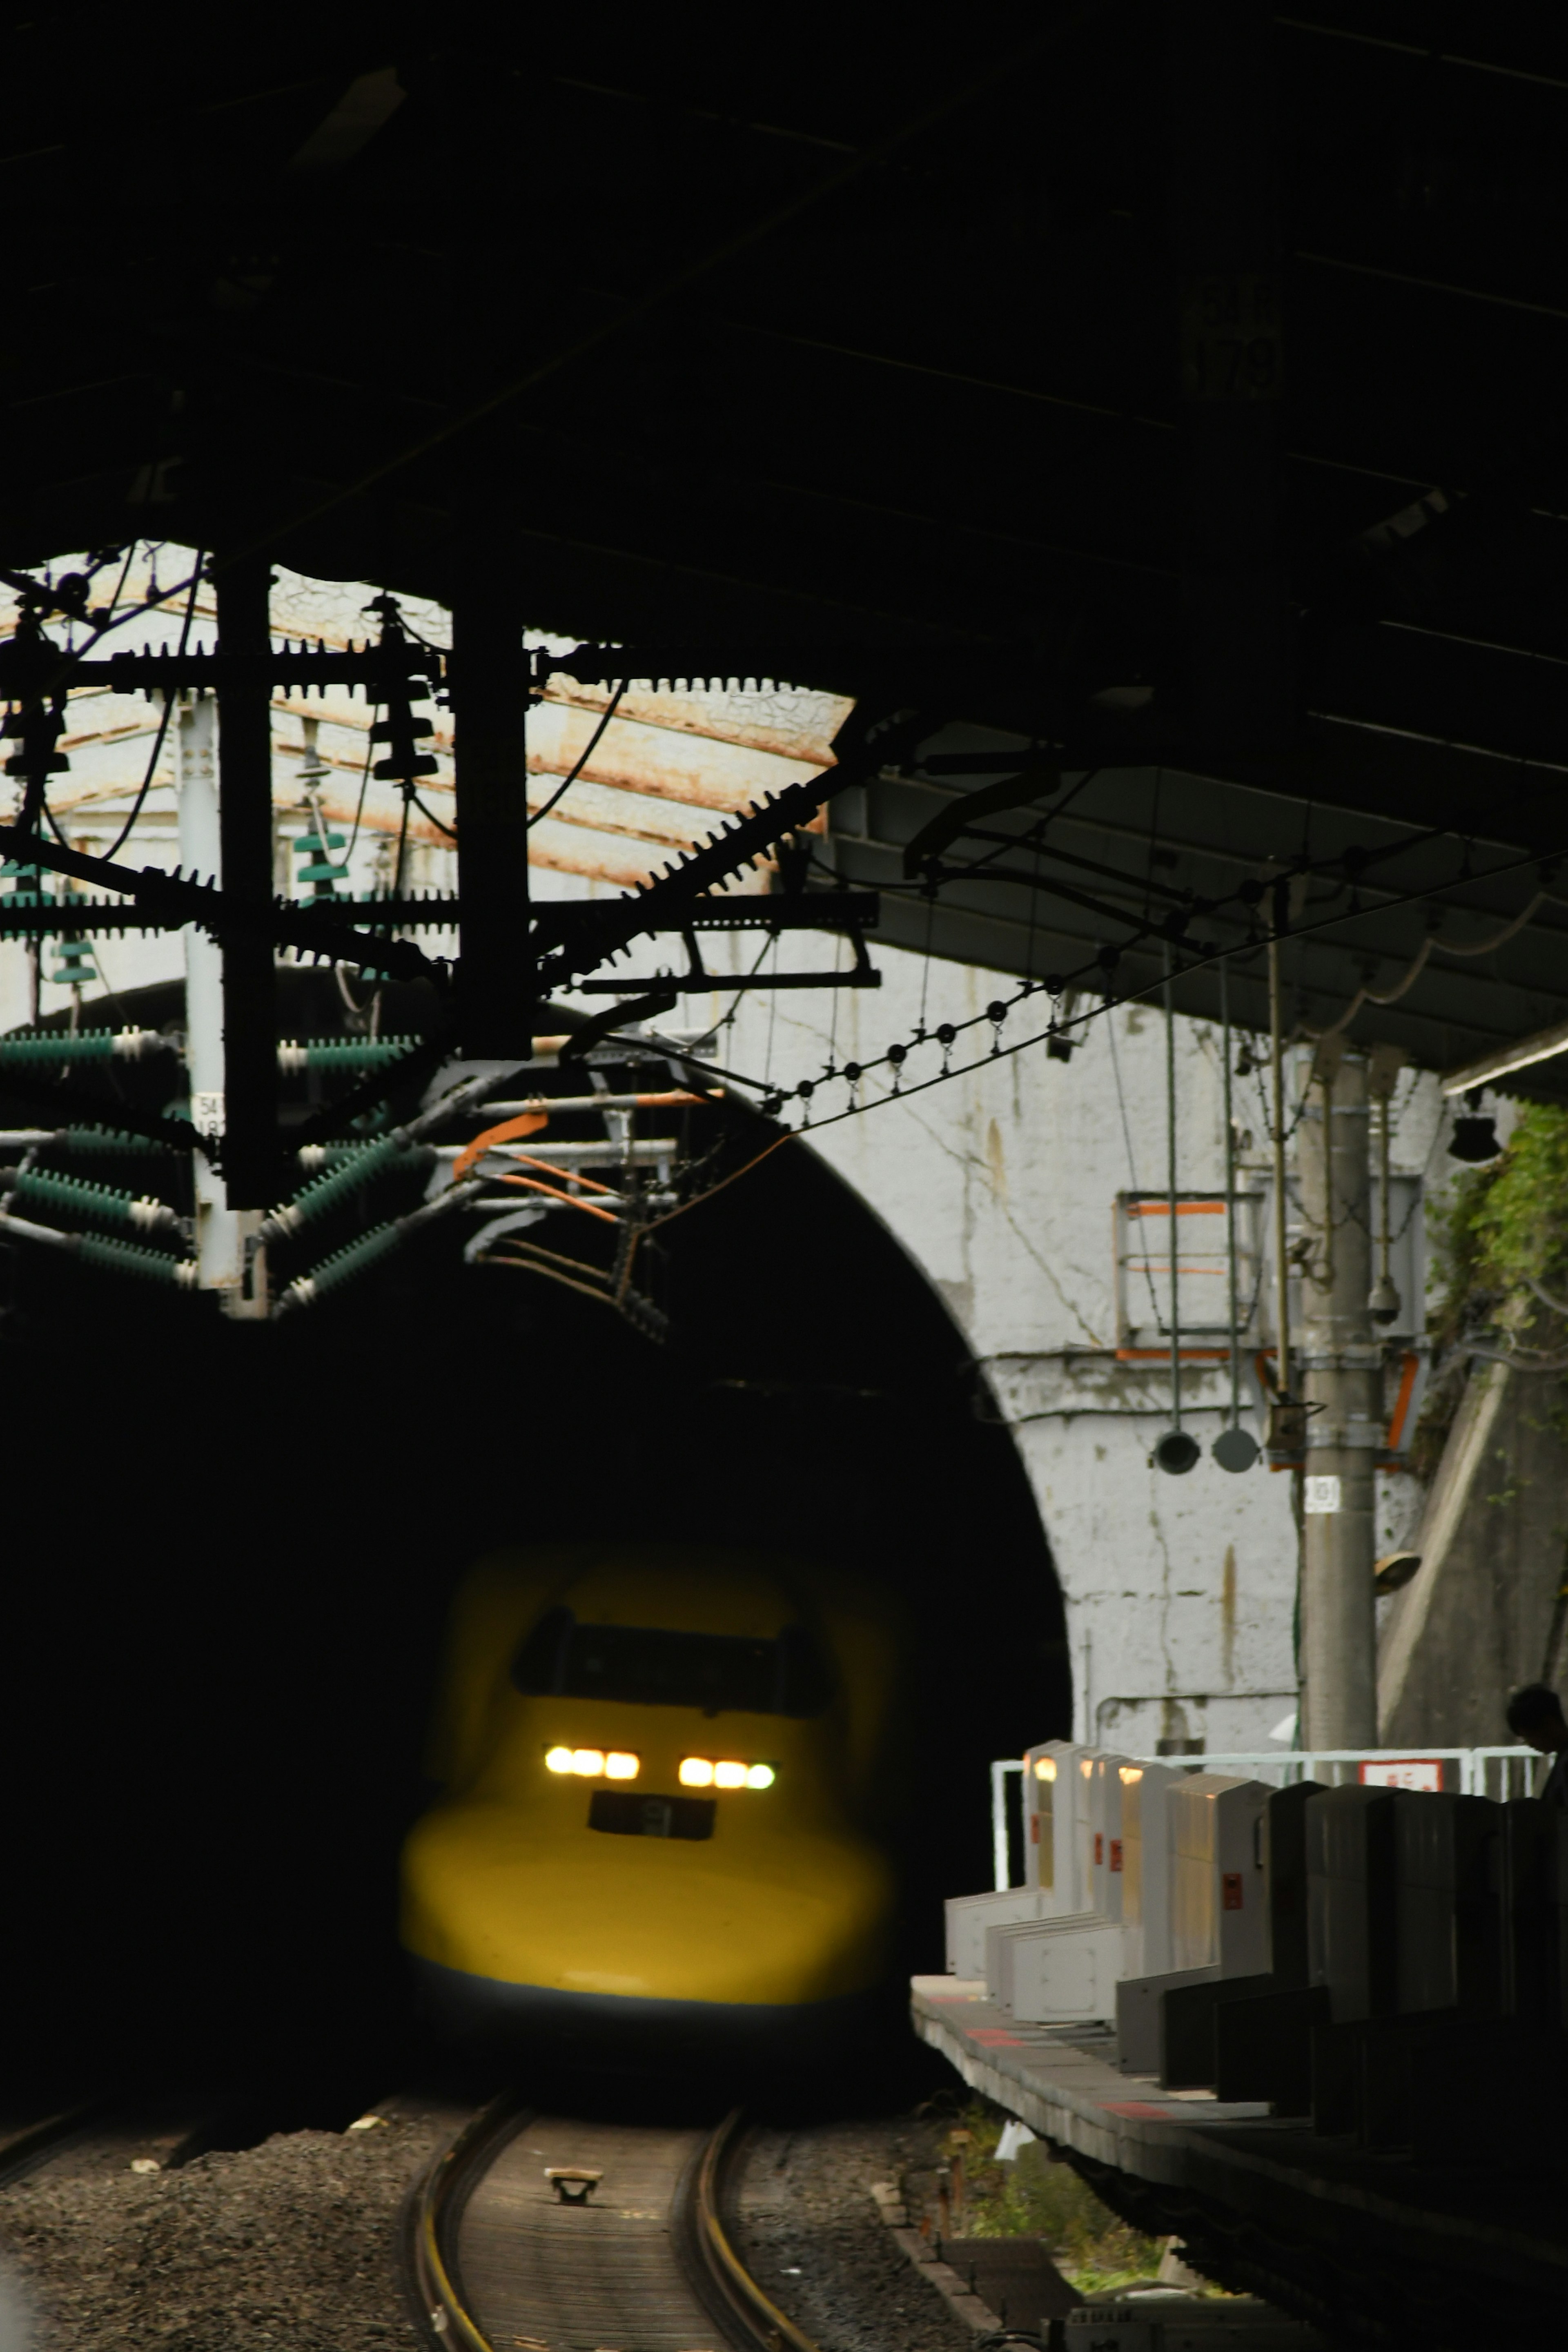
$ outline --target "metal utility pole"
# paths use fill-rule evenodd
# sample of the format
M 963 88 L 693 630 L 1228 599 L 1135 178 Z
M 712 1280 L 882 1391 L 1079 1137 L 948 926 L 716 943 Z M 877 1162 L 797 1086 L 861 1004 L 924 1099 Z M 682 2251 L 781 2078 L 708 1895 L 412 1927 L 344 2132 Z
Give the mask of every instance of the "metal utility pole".
M 1381 1434 L 1381 1352 L 1369 1309 L 1372 1273 L 1369 1087 L 1366 1058 L 1326 1039 L 1319 1052 L 1298 1154 L 1304 1223 L 1314 1252 L 1303 1277 L 1300 1366 L 1308 1406 L 1302 1563 L 1302 1741 L 1307 1748 L 1370 1748 L 1376 1744 L 1374 1462 Z
M 264 1254 L 254 1239 L 264 1211 L 230 1207 L 226 1184 L 203 1153 L 195 1154 L 195 1240 L 198 1287 L 218 1291 L 225 1312 L 238 1318 L 261 1319 L 268 1313 Z M 184 929 L 188 1076 L 193 1123 L 202 1134 L 223 1135 L 227 1089 L 225 1045 L 226 971 L 224 952 L 205 930 L 192 924 Z M 222 884 L 224 870 L 217 770 L 216 703 L 210 695 L 196 694 L 179 709 L 176 720 L 179 861 L 183 870 Z
M 1273 916 L 1268 957 L 1270 1027 L 1270 1106 L 1273 1183 L 1276 1346 L 1276 1397 L 1282 1402 L 1292 1397 L 1289 1316 L 1289 1264 L 1288 1253 L 1287 1142 L 1284 1110 L 1282 992 L 1279 943 L 1288 905 L 1288 883 L 1277 884 L 1273 896 Z
M 516 559 L 494 534 L 469 549 L 457 575 L 453 605 L 453 678 L 455 773 L 461 935 L 459 1046 L 465 1057 L 528 1057 L 535 995 L 530 933 L 526 740 L 528 676 L 522 602 L 511 573 Z
M 223 886 L 232 896 L 268 908 L 273 896 L 269 596 L 271 571 L 263 560 L 250 558 L 215 568 L 219 653 L 252 657 L 239 668 L 219 672 L 219 825 Z M 278 1200 L 283 1188 L 278 1112 L 276 976 L 274 950 L 264 931 L 256 936 L 228 940 L 222 950 L 224 1091 L 222 1112 L 226 1199 L 232 1206 L 265 1210 Z

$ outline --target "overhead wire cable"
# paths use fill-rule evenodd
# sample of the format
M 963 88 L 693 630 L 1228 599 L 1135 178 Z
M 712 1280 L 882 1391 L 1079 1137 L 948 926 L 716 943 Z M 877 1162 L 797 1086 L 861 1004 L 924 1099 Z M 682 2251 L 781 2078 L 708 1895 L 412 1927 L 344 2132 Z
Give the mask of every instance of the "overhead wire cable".
M 1230 1427 L 1238 1427 L 1241 1410 L 1237 1305 L 1238 1286 L 1237 1233 L 1236 1139 L 1232 1089 L 1232 1033 L 1228 996 L 1229 958 L 1220 962 L 1221 1041 L 1225 1134 L 1225 1158 L 1228 1349 L 1231 1395 L 1230 1405 Z
M 1180 1363 L 1179 1235 L 1180 1200 L 1178 1192 L 1177 1101 L 1174 1011 L 1173 996 L 1173 950 L 1167 944 L 1164 959 L 1163 1007 L 1165 1015 L 1165 1051 L 1167 1152 L 1167 1234 L 1170 1311 L 1169 1327 L 1173 1431 L 1179 1435 L 1183 1430 Z
M 1007 1045 L 999 1044 L 976 1061 L 942 1071 L 906 1087 L 900 1078 L 900 1097 L 889 1093 L 813 1119 L 814 1128 L 821 1129 L 866 1113 L 885 1102 L 917 1093 L 985 1066 L 988 1062 L 1028 1049 L 1052 1033 L 1048 1028 Z M 1158 979 L 1121 997 L 1107 994 L 1102 1003 L 1072 1015 L 1061 1029 L 1081 1028 L 1121 1006 L 1142 1002 L 1163 985 Z M 1280 939 L 1309 936 L 1356 919 L 1343 910 L 1312 923 L 1291 926 L 1278 935 Z M 1181 977 L 1204 969 L 1237 951 L 1233 946 L 1191 955 L 1182 967 Z M 1490 881 L 1540 862 L 1542 853 L 1534 851 L 1490 869 L 1478 880 Z M 1064 984 L 1076 985 L 1089 979 L 1103 988 L 1105 972 L 1097 957 L 1065 977 Z M 1451 881 L 1401 894 L 1390 904 L 1411 904 L 1436 898 L 1455 886 Z M 1005 1012 L 1040 992 L 1037 984 L 1025 984 L 1005 1003 Z M 989 1010 L 953 1025 L 960 1033 L 973 1029 L 991 1019 Z M 891 1066 L 884 1055 L 875 1063 L 858 1068 L 857 1085 L 868 1070 Z M 740 1081 L 755 1087 L 755 1080 Z M 1548 854 L 1562 856 L 1561 849 Z M 1266 939 L 1252 944 L 1266 945 Z
M 89 644 L 113 622 L 135 554 L 142 542 L 134 538 L 126 550 L 119 578 L 110 595 L 108 606 L 104 608 L 102 622 L 89 640 Z M 42 813 L 61 846 L 68 846 L 67 836 L 49 804 L 47 780 L 40 795 Z M 97 576 L 97 571 L 105 567 L 89 567 L 87 575 L 89 583 Z M 77 657 L 76 648 L 68 646 L 64 649 L 73 659 Z M 100 969 L 100 977 L 106 990 L 108 986 Z M 154 767 L 158 751 L 155 743 L 153 760 Z
M 563 1267 L 608 1285 L 613 1278 L 610 1270 L 598 1268 L 573 1256 L 551 1250 L 515 1233 L 505 1233 L 497 1237 L 496 1247 L 524 1248 L 533 1255 L 552 1261 Z
M 527 1246 L 514 1244 L 505 1255 L 499 1244 L 479 1262 L 488 1265 L 530 1272 L 606 1306 L 611 1311 L 620 1312 L 616 1298 L 608 1292 L 566 1276 L 531 1255 L 524 1255 L 521 1251 Z
M 433 825 L 448 839 L 456 843 L 458 837 L 455 829 L 447 825 L 431 811 L 417 792 L 411 791 L 408 796 L 412 803 Z
M 1114 1020 L 1108 1020 L 1107 1031 L 1121 1122 L 1128 1162 L 1130 1188 L 1135 1200 L 1140 1194 L 1129 1119 L 1117 1049 Z M 1142 1252 L 1142 1266 L 1156 1331 L 1159 1324 L 1159 1305 L 1147 1248 Z
M 374 751 L 374 735 L 367 734 L 367 749 L 360 780 L 360 786 L 353 822 L 345 854 L 345 867 L 353 856 L 357 843 L 366 796 Z M 370 716 L 372 729 L 374 723 L 375 713 L 382 706 L 378 704 L 371 707 Z
M 530 831 L 552 812 L 567 792 L 579 779 L 615 715 L 630 682 L 624 678 L 618 684 L 599 722 L 584 751 L 570 772 L 537 811 L 530 812 L 525 828 Z
M 616 1225 L 621 1221 L 606 1210 L 598 1205 L 544 1183 L 540 1179 L 516 1174 L 506 1174 L 495 1178 L 491 1181 L 535 1192 L 590 1214 L 598 1220 Z
M 164 693 L 162 713 L 142 785 L 121 831 L 105 855 L 111 859 L 117 856 L 137 823 L 153 784 L 177 696 L 172 690 Z M 183 656 L 186 651 L 195 613 L 197 592 L 202 578 L 205 551 L 197 551 L 197 566 L 190 578 L 177 654 Z

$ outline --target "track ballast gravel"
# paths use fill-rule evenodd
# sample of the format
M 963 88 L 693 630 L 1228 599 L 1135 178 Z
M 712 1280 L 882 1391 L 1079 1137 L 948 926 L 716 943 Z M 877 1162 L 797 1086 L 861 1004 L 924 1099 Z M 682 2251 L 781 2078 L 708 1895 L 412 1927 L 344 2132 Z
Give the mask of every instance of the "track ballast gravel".
M 206 2155 L 178 2169 L 149 2175 L 55 2168 L 0 2190 L 0 2260 L 32 2302 L 38 2352 L 93 2352 L 150 2347 L 164 2352 L 374 2352 L 416 2341 L 398 2271 L 395 2221 L 412 2180 L 452 2135 L 453 2123 L 395 2119 L 361 2132 L 291 2132 L 244 2151 Z
M 737 2252 L 768 2296 L 825 2352 L 972 2352 L 973 2332 L 900 2249 L 869 2194 L 873 2182 L 900 2181 L 906 2172 L 935 2166 L 941 2135 L 936 2126 L 905 2116 L 889 2120 L 829 2123 L 791 2131 L 762 2128 L 750 2135 L 730 2219 Z

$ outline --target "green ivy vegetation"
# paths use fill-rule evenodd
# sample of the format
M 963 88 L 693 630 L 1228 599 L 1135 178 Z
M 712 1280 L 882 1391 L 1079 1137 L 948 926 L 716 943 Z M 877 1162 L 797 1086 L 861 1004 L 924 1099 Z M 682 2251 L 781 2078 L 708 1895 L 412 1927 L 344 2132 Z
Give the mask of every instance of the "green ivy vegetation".
M 1568 1285 L 1568 1106 L 1531 1105 L 1525 1108 L 1504 1151 L 1496 1161 L 1461 1172 L 1455 1181 L 1447 1215 L 1438 1222 L 1439 1270 L 1444 1290 L 1436 1336 L 1451 1340 L 1481 1313 L 1492 1321 L 1506 1301 L 1533 1322 L 1548 1323 L 1550 1315 L 1527 1286 L 1531 1278 L 1560 1297 Z
M 1079 2294 L 1090 2300 L 1115 2288 L 1155 2278 L 1161 2262 L 1162 2242 L 1136 2231 L 1107 2208 L 1067 2163 L 1050 2163 L 1038 2141 L 1026 2145 L 1012 2164 L 997 2165 L 994 2154 L 1005 2118 L 997 2108 L 976 2101 L 966 2109 L 962 2121 L 969 2132 L 965 2232 L 979 2237 L 1027 2235 L 1043 2241 L 1053 2260 Z
M 1535 1104 L 1525 1107 L 1505 1150 L 1495 1161 L 1460 1172 L 1453 1182 L 1447 1209 L 1432 1219 L 1439 1292 L 1430 1323 L 1438 1360 L 1468 1338 L 1496 1346 L 1502 1338 L 1527 1349 L 1556 1351 L 1564 1341 L 1564 1323 L 1529 1287 L 1532 1280 L 1557 1298 L 1568 1297 L 1568 1107 Z M 1463 1381 L 1451 1379 L 1436 1381 L 1415 1443 L 1413 1466 L 1424 1476 L 1433 1470 Z

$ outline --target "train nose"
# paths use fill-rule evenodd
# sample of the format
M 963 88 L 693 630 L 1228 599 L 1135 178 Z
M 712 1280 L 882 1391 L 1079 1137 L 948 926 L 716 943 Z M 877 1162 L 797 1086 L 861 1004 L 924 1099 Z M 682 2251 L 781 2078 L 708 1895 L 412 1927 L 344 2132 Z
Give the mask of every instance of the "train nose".
M 455 1808 L 425 1817 L 405 1848 L 404 1943 L 417 1956 L 473 1978 L 563 1993 L 627 2000 L 768 2004 L 814 2002 L 863 1990 L 883 1971 L 882 1927 L 891 1909 L 889 1869 L 878 1851 L 850 1834 L 794 1833 L 784 1843 L 755 1838 L 689 1842 L 661 1833 L 529 1841 L 500 1808 Z

